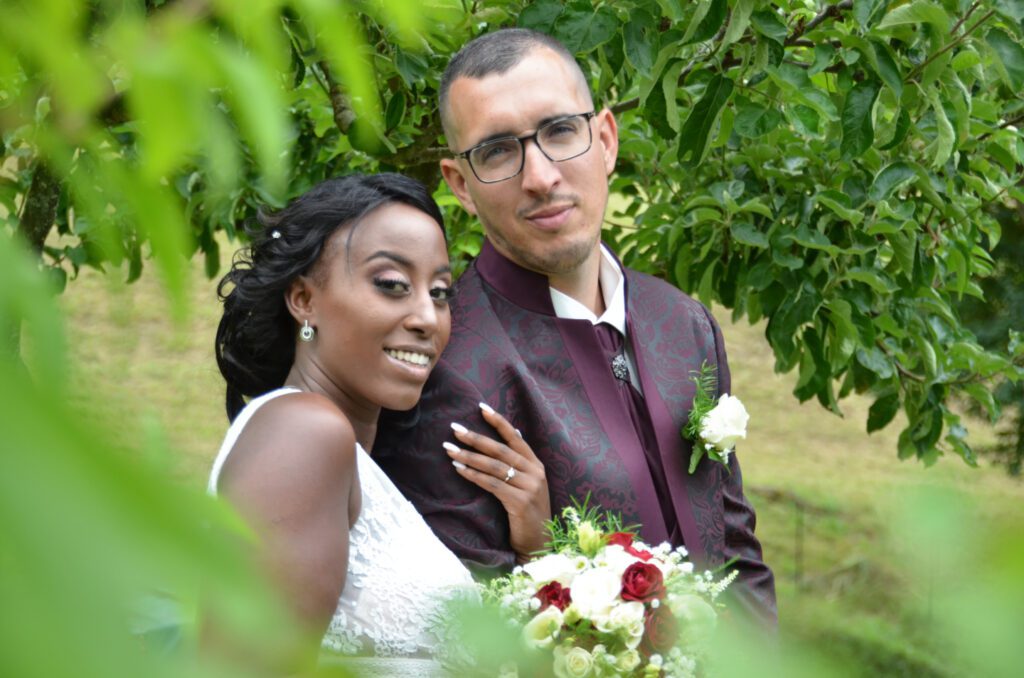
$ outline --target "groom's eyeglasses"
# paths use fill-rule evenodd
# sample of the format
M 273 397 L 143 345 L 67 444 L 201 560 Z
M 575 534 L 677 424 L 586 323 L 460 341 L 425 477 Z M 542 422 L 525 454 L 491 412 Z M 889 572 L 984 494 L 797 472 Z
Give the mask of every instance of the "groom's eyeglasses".
M 523 169 L 525 156 L 524 143 L 532 139 L 541 152 L 552 162 L 566 161 L 586 153 L 592 145 L 592 131 L 589 122 L 596 112 L 591 112 L 561 117 L 543 124 L 533 133 L 519 137 L 511 136 L 489 140 L 460 153 L 456 153 L 455 157 L 466 159 L 477 179 L 483 183 L 497 183 L 517 176 Z

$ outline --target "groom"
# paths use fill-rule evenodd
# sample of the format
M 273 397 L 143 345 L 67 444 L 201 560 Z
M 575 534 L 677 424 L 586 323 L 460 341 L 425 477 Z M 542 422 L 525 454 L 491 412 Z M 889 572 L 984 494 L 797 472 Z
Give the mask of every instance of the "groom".
M 459 557 L 485 566 L 507 568 L 514 564 L 505 512 L 494 496 L 458 476 L 441 444 L 451 439 L 452 421 L 486 432 L 477 404 L 486 401 L 515 424 L 545 466 L 553 512 L 587 495 L 604 509 L 621 512 L 626 524 L 639 524 L 645 542 L 684 544 L 698 566 L 715 567 L 729 562 L 741 574 L 732 588 L 736 599 L 753 616 L 772 624 L 776 616 L 773 578 L 754 533 L 755 516 L 742 491 L 742 476 L 734 454 L 727 469 L 705 457 L 691 476 L 687 471 L 692 446 L 679 435 L 689 415 L 695 388 L 691 378 L 705 361 L 717 368 L 720 394 L 731 388 L 721 331 L 706 309 L 667 283 L 625 268 L 599 240 L 618 145 L 616 121 L 607 107 L 596 112 L 585 78 L 570 52 L 548 35 L 521 29 L 504 29 L 472 40 L 452 59 L 441 80 L 440 111 L 452 158 L 441 161 L 442 174 L 463 207 L 480 219 L 487 236 L 479 256 L 460 279 L 452 306 L 452 339 L 413 413 L 394 414 L 379 430 L 373 456 L 443 540 Z

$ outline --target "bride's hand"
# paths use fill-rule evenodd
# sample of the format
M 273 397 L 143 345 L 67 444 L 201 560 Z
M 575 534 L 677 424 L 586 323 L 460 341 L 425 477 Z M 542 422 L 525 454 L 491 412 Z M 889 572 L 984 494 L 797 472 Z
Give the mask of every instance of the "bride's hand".
M 529 560 L 534 553 L 544 548 L 549 538 L 544 523 L 551 518 L 549 493 L 544 467 L 516 429 L 501 415 L 485 404 L 480 404 L 483 417 L 500 435 L 504 443 L 471 431 L 456 423 L 451 424 L 455 437 L 470 450 L 445 442 L 444 446 L 459 474 L 497 497 L 509 514 L 511 545 L 521 563 Z

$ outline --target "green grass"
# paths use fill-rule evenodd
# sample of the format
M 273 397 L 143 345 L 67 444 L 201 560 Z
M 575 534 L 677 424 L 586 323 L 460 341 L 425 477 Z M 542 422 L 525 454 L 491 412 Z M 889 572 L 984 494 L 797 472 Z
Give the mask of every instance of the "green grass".
M 869 401 L 855 396 L 840 403 L 846 416 L 838 418 L 814 403 L 799 404 L 791 394 L 795 374 L 775 375 L 773 355 L 763 337 L 763 326 L 728 323 L 728 312 L 718 309 L 730 355 L 733 388 L 752 414 L 748 439 L 740 450 L 747 492 L 758 510 L 758 533 L 778 581 L 780 620 L 783 637 L 804 642 L 856 672 L 868 675 L 944 676 L 958 674 L 946 648 L 930 634 L 929 580 L 907 566 L 906 546 L 888 528 L 915 488 L 953 488 L 982 524 L 1015 527 L 1024 524 L 1024 485 L 989 465 L 973 470 L 956 458 L 943 458 L 932 468 L 896 459 L 897 423 L 868 437 L 864 429 Z M 222 385 L 212 350 L 219 309 L 214 283 L 205 279 L 197 261 L 190 290 L 192 316 L 178 327 L 169 319 L 169 306 L 152 269 L 130 287 L 119 283 L 124 274 L 105 275 L 89 270 L 70 283 L 63 297 L 74 369 L 71 379 L 77 407 L 112 424 L 120 440 L 131 446 L 154 440 L 173 453 L 167 471 L 179 481 L 200 486 L 226 427 Z M 972 423 L 972 442 L 988 442 L 994 435 L 987 425 Z

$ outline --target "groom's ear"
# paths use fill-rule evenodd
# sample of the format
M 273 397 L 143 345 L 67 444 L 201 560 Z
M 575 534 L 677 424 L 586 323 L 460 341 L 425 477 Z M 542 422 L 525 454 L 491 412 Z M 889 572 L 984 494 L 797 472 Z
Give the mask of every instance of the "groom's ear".
M 442 174 L 446 182 L 459 201 L 466 210 L 475 216 L 478 214 L 472 197 L 468 189 L 466 176 L 463 171 L 472 171 L 465 167 L 465 160 L 460 163 L 460 159 L 445 158 L 440 161 L 440 166 Z
M 308 319 L 310 324 L 316 326 L 314 296 L 314 283 L 309 277 L 301 275 L 294 279 L 285 293 L 285 302 L 289 312 L 299 325 Z

